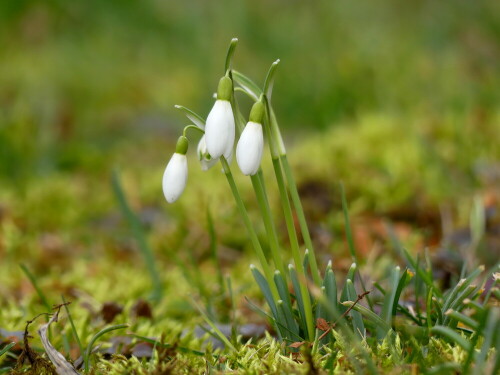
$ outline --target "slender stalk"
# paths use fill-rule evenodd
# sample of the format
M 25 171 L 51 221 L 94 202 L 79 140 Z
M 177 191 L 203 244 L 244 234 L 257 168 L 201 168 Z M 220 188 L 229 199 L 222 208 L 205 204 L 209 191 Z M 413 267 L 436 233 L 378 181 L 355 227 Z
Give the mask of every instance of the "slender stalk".
M 251 177 L 252 186 L 255 192 L 260 211 L 263 219 L 266 232 L 269 240 L 269 244 L 274 262 L 276 267 L 283 275 L 286 280 L 286 276 L 283 259 L 280 256 L 280 249 L 277 232 L 267 196 L 263 174 L 260 168 L 257 174 Z M 233 92 L 231 103 L 236 124 L 239 134 L 243 131 L 245 124 L 245 120 L 239 109 L 239 107 Z
M 275 147 L 279 155 L 279 158 L 284 170 L 289 192 L 295 209 L 306 248 L 310 250 L 310 265 L 312 277 L 314 282 L 317 286 L 321 286 L 321 278 L 317 263 L 316 257 L 309 230 L 297 188 L 297 185 L 293 176 L 291 168 L 288 162 L 286 151 L 279 127 L 275 114 L 268 102 L 267 101 L 268 106 L 270 134 L 273 138 L 275 143 Z
M 225 174 L 236 202 L 238 208 L 245 224 L 253 246 L 261 265 L 272 292 L 273 296 L 277 300 L 279 299 L 279 295 L 273 280 L 273 274 L 268 263 L 256 233 L 254 229 L 244 204 L 235 182 L 231 171 L 226 159 L 222 156 L 220 159 L 224 169 Z
M 294 178 L 286 154 L 280 156 L 280 158 L 288 185 L 289 192 L 295 209 L 306 248 L 309 249 L 311 274 L 316 285 L 321 285 L 321 279 L 313 246 L 305 216 Z
M 272 157 L 273 166 L 277 182 L 282 206 L 292 251 L 292 255 L 298 274 L 304 278 L 300 284 L 300 292 L 304 301 L 305 319 L 306 317 L 308 339 L 313 341 L 315 332 L 310 296 L 305 283 L 307 279 L 303 264 L 302 258 L 300 254 L 298 238 L 295 228 L 292 211 L 284 179 L 279 157 L 276 157 L 276 151 L 280 149 L 276 147 L 275 140 L 271 135 L 270 122 L 268 117 L 267 124 L 264 125 Z M 266 101 L 267 112 L 269 115 L 269 108 L 267 100 Z
M 272 159 L 277 181 L 287 229 L 289 235 L 292 252 L 292 255 L 298 274 L 304 278 L 300 283 L 300 293 L 301 293 L 304 305 L 305 315 L 307 326 L 308 339 L 312 341 L 314 338 L 314 322 L 310 297 L 305 283 L 307 279 L 303 265 L 302 258 L 300 254 L 298 239 L 296 233 L 290 204 L 287 193 L 279 159 Z
M 353 262 L 359 265 L 359 261 L 357 256 L 352 233 L 350 222 L 349 211 L 348 212 L 347 201 L 345 191 L 343 183 L 341 183 L 340 186 L 342 205 L 344 217 L 346 237 L 348 242 L 349 248 Z M 361 286 L 364 292 L 368 291 L 365 286 L 363 278 L 358 267 L 357 271 Z M 371 310 L 373 311 L 373 304 L 370 297 L 367 295 L 367 301 L 369 305 Z
M 286 278 L 284 263 L 280 255 L 280 250 L 277 233 L 275 228 L 274 221 L 265 189 L 262 172 L 260 169 L 257 175 L 251 176 L 252 183 L 256 196 L 263 219 L 264 224 L 269 241 L 272 256 L 276 267 L 282 274 Z

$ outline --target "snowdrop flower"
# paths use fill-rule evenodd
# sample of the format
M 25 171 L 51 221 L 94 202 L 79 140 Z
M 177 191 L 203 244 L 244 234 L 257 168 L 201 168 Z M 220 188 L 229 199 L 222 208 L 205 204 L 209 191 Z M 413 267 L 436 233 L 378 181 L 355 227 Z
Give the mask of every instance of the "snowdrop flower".
M 186 137 L 182 136 L 177 140 L 176 151 L 172 156 L 165 170 L 162 183 L 164 195 L 168 203 L 173 203 L 178 199 L 184 190 L 186 185 L 188 172 L 188 168 L 186 154 L 188 147 L 188 141 Z
M 261 162 L 264 142 L 262 126 L 262 121 L 264 113 L 264 107 L 263 103 L 259 101 L 254 104 L 251 111 L 249 121 L 243 131 L 238 142 L 236 150 L 236 157 L 238 165 L 244 175 L 255 175 L 259 168 Z
M 228 158 L 232 152 L 235 135 L 235 125 L 233 113 L 231 106 L 230 100 L 232 92 L 232 82 L 230 78 L 225 76 L 219 82 L 217 95 L 217 99 L 207 118 L 205 130 L 207 149 L 212 158 L 216 159 L 223 155 Z
M 197 150 L 197 154 L 201 164 L 201 170 L 206 171 L 216 164 L 219 160 L 216 158 L 212 158 L 210 154 L 208 152 L 206 144 L 206 137 L 207 136 L 203 135 L 198 144 Z

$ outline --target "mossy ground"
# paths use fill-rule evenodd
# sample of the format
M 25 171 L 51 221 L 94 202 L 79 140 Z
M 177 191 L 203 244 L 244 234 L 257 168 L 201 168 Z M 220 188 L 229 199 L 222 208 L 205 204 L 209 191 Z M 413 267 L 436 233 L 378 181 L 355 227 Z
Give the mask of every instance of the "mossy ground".
M 310 357 L 305 349 L 300 355 L 285 356 L 266 319 L 251 309 L 245 298 L 262 307 L 265 303 L 247 267 L 254 261 L 248 240 L 219 167 L 202 174 L 193 152 L 189 159 L 189 184 L 181 200 L 172 206 L 163 202 L 160 179 L 185 120 L 172 109 L 174 104 L 186 104 L 204 115 L 208 114 L 227 42 L 234 35 L 245 41 L 234 62 L 255 79 L 278 57 L 283 61 L 277 76 L 274 101 L 322 267 L 332 258 L 339 283 L 351 262 L 346 242 L 339 189 L 340 180 L 346 187 L 362 275 L 371 289 L 373 281 L 387 282 L 388 268 L 406 264 L 393 245 L 390 228 L 413 254 L 421 254 L 428 248 L 437 271 L 435 277 L 445 289 L 458 281 L 463 260 L 490 266 L 499 258 L 499 204 L 500 118 L 497 63 L 499 57 L 498 1 L 448 4 L 428 2 L 357 6 L 349 1 L 320 1 L 313 5 L 297 2 L 287 7 L 265 1 L 186 5 L 154 1 L 27 1 L 0 2 L 0 193 L 0 342 L 21 341 L 10 353 L 0 358 L 0 373 L 10 371 L 22 347 L 21 336 L 27 321 L 48 309 L 19 265 L 24 264 L 33 274 L 49 305 L 71 300 L 70 312 L 83 345 L 99 330 L 111 324 L 129 323 L 128 329 L 109 333 L 100 340 L 103 352 L 116 340 L 134 339 L 130 334 L 155 338 L 168 345 L 163 348 L 159 344 L 142 360 L 132 355 L 135 344 L 116 345 L 116 355 L 95 354 L 92 358 L 92 372 L 105 374 L 230 373 L 320 373 L 327 362 L 335 373 L 357 373 L 340 341 L 326 351 Z M 369 347 L 376 368 L 388 373 L 419 373 L 445 362 L 464 362 L 465 350 L 436 336 L 423 338 L 402 336 L 397 346 L 380 343 Z M 267 337 L 239 344 L 237 353 L 213 347 L 209 334 L 195 336 L 194 329 L 204 322 L 193 303 L 194 299 L 220 324 L 259 324 L 271 330 Z M 163 298 L 151 301 L 152 283 L 138 245 L 114 195 L 110 178 L 117 169 L 128 201 L 141 222 L 161 276 Z M 53 345 L 67 357 L 75 361 L 81 354 L 64 310 L 50 332 Z M 269 160 L 264 158 L 263 167 L 282 242 L 286 244 L 286 235 Z M 470 218 L 477 201 L 483 209 L 488 221 L 478 246 L 471 248 Z M 248 180 L 234 173 L 261 238 L 266 238 Z M 213 258 L 206 210 L 212 214 L 216 233 L 217 265 Z M 46 318 L 40 317 L 30 328 L 32 349 L 44 353 L 35 330 Z M 123 309 L 106 323 L 102 309 L 105 302 Z M 152 316 L 137 314 L 137 303 L 146 300 Z M 231 280 L 233 300 L 228 293 L 226 275 Z

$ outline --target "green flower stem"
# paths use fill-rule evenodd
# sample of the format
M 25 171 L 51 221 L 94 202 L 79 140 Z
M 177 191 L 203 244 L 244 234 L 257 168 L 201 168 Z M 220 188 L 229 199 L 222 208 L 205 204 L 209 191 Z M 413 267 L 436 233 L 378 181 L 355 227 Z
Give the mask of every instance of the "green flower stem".
M 267 280 L 270 286 L 272 294 L 276 301 L 279 299 L 279 295 L 273 280 L 273 274 L 271 270 L 252 224 L 244 204 L 235 182 L 231 171 L 226 159 L 222 156 L 220 159 L 224 169 L 225 174 L 236 202 L 238 208 L 245 224 L 253 246 L 261 265 Z
M 281 163 L 286 177 L 291 197 L 297 216 L 304 241 L 307 249 L 309 249 L 309 262 L 313 279 L 316 285 L 321 285 L 321 279 L 316 260 L 315 253 L 309 231 L 307 223 L 295 181 L 286 154 L 280 156 Z
M 183 136 L 186 137 L 186 134 L 187 130 L 191 129 L 196 130 L 202 133 L 202 134 L 206 134 L 205 133 L 204 129 L 201 128 L 195 125 L 187 125 L 183 130 Z
M 282 205 L 286 224 L 292 250 L 292 254 L 297 272 L 303 279 L 300 283 L 300 291 L 303 300 L 307 327 L 307 333 L 309 341 L 313 341 L 314 337 L 314 323 L 311 302 L 308 290 L 305 284 L 307 279 L 303 265 L 302 258 L 300 254 L 298 239 L 294 223 L 291 207 L 286 189 L 282 171 L 279 159 L 272 159 L 274 169 L 278 185 Z
M 273 167 L 277 181 L 286 224 L 292 250 L 292 255 L 298 274 L 304 278 L 300 284 L 300 291 L 303 300 L 307 327 L 307 333 L 309 341 L 313 341 L 315 333 L 311 302 L 306 284 L 307 278 L 299 248 L 298 238 L 295 228 L 292 211 L 283 175 L 280 157 L 276 157 L 276 151 L 285 150 L 281 135 L 279 139 L 272 136 L 272 123 L 275 123 L 277 128 L 277 121 L 270 107 L 266 97 L 264 95 L 267 111 L 267 124 L 264 126 L 268 140 L 268 143 L 271 151 Z M 312 248 L 310 252 L 314 252 Z M 314 262 L 315 263 L 315 258 L 313 255 Z
M 309 249 L 310 259 L 310 265 L 312 277 L 316 285 L 321 285 L 321 278 L 317 264 L 315 253 L 306 219 L 298 192 L 297 185 L 293 176 L 291 168 L 288 161 L 286 151 L 277 120 L 272 107 L 269 106 L 269 119 L 271 130 L 271 135 L 275 141 L 279 154 L 279 158 L 282 165 L 290 194 L 297 216 L 299 224 L 306 248 Z
M 263 173 L 260 167 L 257 174 L 251 177 L 251 181 L 254 189 L 261 214 L 263 218 L 265 229 L 269 240 L 269 244 L 274 262 L 276 267 L 283 275 L 286 280 L 286 276 L 283 259 L 280 256 L 280 249 L 277 232 L 267 196 Z M 236 125 L 239 133 L 243 131 L 245 124 L 245 117 L 242 115 L 233 92 L 233 94 L 231 102 Z
M 280 255 L 280 248 L 276 229 L 274 223 L 274 221 L 267 196 L 264 183 L 263 175 L 261 169 L 259 169 L 258 173 L 250 178 L 254 189 L 261 213 L 263 218 L 264 224 L 269 241 L 269 243 L 273 259 L 276 267 L 282 274 L 286 278 L 284 263 Z

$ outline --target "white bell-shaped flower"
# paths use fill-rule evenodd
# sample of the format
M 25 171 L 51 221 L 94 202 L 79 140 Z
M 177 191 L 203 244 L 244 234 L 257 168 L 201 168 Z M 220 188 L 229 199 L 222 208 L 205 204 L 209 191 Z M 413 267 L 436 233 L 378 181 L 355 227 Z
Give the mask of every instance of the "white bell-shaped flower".
M 238 165 L 244 175 L 255 175 L 259 168 L 261 162 L 263 151 L 264 142 L 262 124 L 250 121 L 248 122 L 241 135 L 236 148 L 236 157 Z
M 249 121 L 243 131 L 238 142 L 236 150 L 236 158 L 240 169 L 244 175 L 255 175 L 259 168 L 261 162 L 264 142 L 262 124 L 265 112 L 265 107 L 263 101 L 257 101 L 252 107 L 249 118 Z
M 200 161 L 202 171 L 206 171 L 216 164 L 219 160 L 216 158 L 212 158 L 207 149 L 206 142 L 206 137 L 207 136 L 203 135 L 198 144 L 197 150 L 197 154 Z
M 227 158 L 231 154 L 234 143 L 235 133 L 235 125 L 233 113 L 230 101 L 232 90 L 232 80 L 228 77 L 223 77 L 220 81 L 217 95 L 217 99 L 207 118 L 205 130 L 207 149 L 212 158 L 216 159 L 223 155 Z
M 163 175 L 162 186 L 164 195 L 168 203 L 173 203 L 178 199 L 184 190 L 187 182 L 188 172 L 188 167 L 186 155 L 188 144 L 187 138 L 181 136 L 177 143 L 176 151 L 172 156 L 168 163 Z

